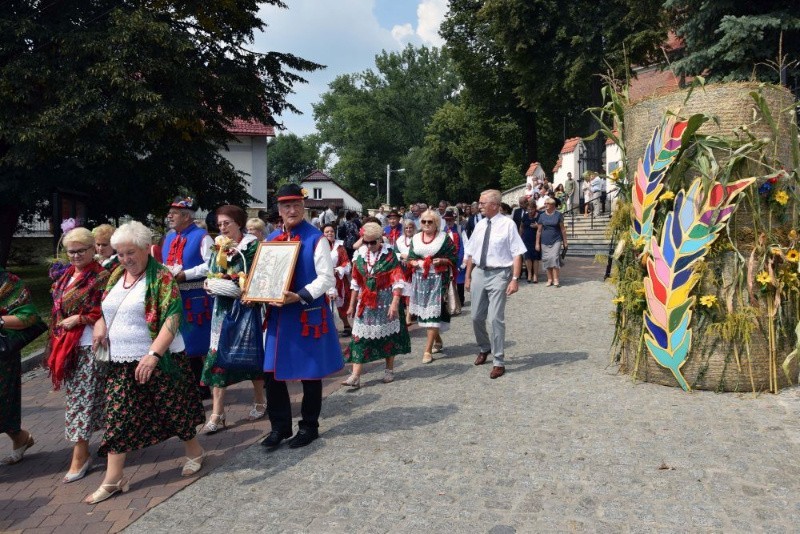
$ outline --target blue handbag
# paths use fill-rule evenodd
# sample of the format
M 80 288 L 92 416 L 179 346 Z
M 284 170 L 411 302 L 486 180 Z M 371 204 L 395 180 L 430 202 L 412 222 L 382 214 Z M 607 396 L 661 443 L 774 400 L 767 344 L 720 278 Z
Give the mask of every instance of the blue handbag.
M 264 353 L 264 347 L 262 333 L 262 321 L 261 306 L 248 307 L 244 305 L 237 298 L 234 302 L 232 309 L 223 317 L 215 365 L 226 370 L 251 371 L 263 371 Z

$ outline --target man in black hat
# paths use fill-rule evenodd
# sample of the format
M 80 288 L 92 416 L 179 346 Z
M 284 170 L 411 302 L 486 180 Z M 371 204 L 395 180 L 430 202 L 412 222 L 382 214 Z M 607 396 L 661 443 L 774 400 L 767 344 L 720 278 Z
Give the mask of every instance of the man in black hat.
M 286 382 L 290 380 L 302 380 L 303 394 L 298 432 L 290 444 L 291 449 L 306 446 L 319 437 L 319 418 L 322 400 L 322 378 L 341 370 L 344 364 L 337 332 L 326 294 L 335 284 L 334 268 L 330 253 L 330 246 L 320 231 L 304 219 L 304 204 L 305 192 L 296 184 L 288 184 L 281 187 L 276 194 L 279 212 L 283 220 L 283 229 L 274 231 L 267 237 L 267 241 L 300 242 L 299 252 L 291 278 L 290 290 L 284 292 L 285 302 L 271 305 L 268 311 L 264 366 L 267 395 L 267 411 L 272 431 L 261 444 L 269 450 L 275 450 L 283 440 L 292 436 L 292 415 L 289 395 Z
M 212 299 L 202 287 L 208 271 L 208 261 L 211 256 L 213 241 L 206 231 L 194 224 L 194 214 L 199 208 L 192 197 L 176 197 L 170 205 L 167 217 L 167 223 L 170 229 L 164 239 L 162 250 L 164 263 L 172 273 L 179 287 L 183 304 L 184 320 L 180 329 L 186 345 L 186 352 L 194 375 L 199 387 L 204 358 L 209 351 Z M 203 398 L 211 398 L 208 387 L 202 386 L 201 391 Z

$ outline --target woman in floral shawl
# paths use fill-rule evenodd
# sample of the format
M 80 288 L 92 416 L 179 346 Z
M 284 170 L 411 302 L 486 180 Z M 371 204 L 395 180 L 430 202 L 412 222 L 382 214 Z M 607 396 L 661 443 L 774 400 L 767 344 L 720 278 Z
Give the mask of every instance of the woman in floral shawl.
M 343 384 L 355 388 L 359 387 L 364 363 L 384 359 L 386 363 L 383 382 L 388 384 L 394 380 L 393 367 L 395 355 L 410 353 L 410 339 L 402 311 L 401 298 L 404 282 L 402 267 L 392 248 L 382 242 L 382 226 L 373 222 L 364 224 L 363 249 L 353 262 L 351 289 L 352 293 L 348 314 L 353 320 L 352 338 L 347 355 L 346 361 L 353 364 L 352 374 Z
M 432 354 L 442 350 L 443 344 L 440 331 L 449 327 L 450 315 L 447 304 L 447 296 L 451 281 L 455 275 L 458 259 L 455 245 L 446 232 L 440 231 L 441 219 L 439 213 L 429 209 L 420 216 L 422 231 L 413 237 L 407 263 L 414 271 L 412 276 L 410 302 L 410 313 L 418 319 L 420 326 L 427 328 L 427 339 L 422 362 L 429 363 L 433 361 Z
M 103 317 L 94 324 L 93 347 L 96 352 L 100 344 L 109 348 L 110 360 L 105 389 L 104 431 L 98 453 L 108 456 L 107 472 L 99 489 L 85 499 L 88 504 L 95 504 L 127 489 L 123 471 L 127 453 L 156 444 L 176 436 L 184 442 L 186 457 L 182 472 L 183 477 L 193 475 L 201 469 L 205 454 L 196 436 L 196 427 L 204 421 L 204 411 L 185 350 L 184 342 L 179 330 L 182 313 L 182 302 L 177 284 L 166 267 L 157 263 L 149 254 L 152 233 L 141 223 L 133 221 L 119 227 L 112 236 L 111 243 L 117 251 L 121 266 L 112 272 L 102 300 Z
M 102 316 L 101 299 L 110 273 L 94 260 L 95 238 L 87 228 L 77 227 L 65 234 L 63 238 L 64 247 L 71 264 L 62 276 L 52 286 L 51 293 L 53 300 L 50 341 L 46 363 L 56 391 L 64 384 L 66 391 L 66 439 L 74 443 L 71 466 L 63 480 L 66 484 L 85 477 L 91 463 L 91 458 L 88 444 L 93 432 L 101 428 L 103 411 L 103 391 L 105 380 L 105 367 L 95 364 L 92 348 L 94 323 Z
M 225 427 L 225 387 L 246 380 L 252 380 L 254 392 L 254 405 L 249 414 L 250 421 L 259 419 L 265 415 L 266 407 L 263 373 L 259 371 L 229 371 L 217 365 L 218 348 L 223 318 L 231 309 L 236 298 L 228 295 L 215 295 L 211 324 L 211 337 L 209 351 L 205 359 L 201 382 L 212 388 L 212 412 L 204 428 L 205 433 L 214 433 Z M 220 234 L 212 250 L 212 255 L 209 261 L 209 278 L 223 275 L 234 278 L 235 289 L 240 296 L 239 275 L 245 271 L 245 261 L 248 269 L 252 265 L 259 243 L 258 239 L 252 234 L 244 234 L 242 230 L 246 227 L 247 216 L 245 211 L 238 206 L 224 205 L 217 209 L 216 214 Z M 214 294 L 208 283 L 205 288 L 210 294 Z
M 25 452 L 35 443 L 30 432 L 21 428 L 21 357 L 19 351 L 0 357 L 0 431 L 5 433 L 13 440 L 12 453 L 1 462 L 9 466 L 21 461 Z M 36 310 L 31 301 L 30 291 L 19 278 L 0 267 L 0 335 L 12 338 L 18 336 L 17 332 L 34 324 L 39 318 Z

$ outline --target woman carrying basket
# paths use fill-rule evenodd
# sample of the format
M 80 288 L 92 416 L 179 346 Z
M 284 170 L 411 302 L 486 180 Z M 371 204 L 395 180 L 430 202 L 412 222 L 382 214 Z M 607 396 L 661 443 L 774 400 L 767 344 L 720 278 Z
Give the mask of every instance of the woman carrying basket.
M 216 210 L 217 222 L 220 232 L 215 243 L 209 263 L 209 277 L 206 283 L 206 291 L 215 296 L 211 326 L 211 335 L 209 352 L 205 360 L 202 378 L 202 383 L 212 388 L 212 413 L 204 428 L 205 433 L 214 433 L 226 426 L 224 409 L 225 387 L 246 380 L 252 380 L 254 391 L 254 406 L 250 413 L 250 420 L 260 419 L 266 413 L 266 401 L 262 371 L 229 371 L 217 366 L 218 348 L 223 319 L 241 293 L 238 274 L 243 274 L 252 263 L 258 246 L 258 239 L 250 234 L 243 234 L 242 230 L 245 226 L 247 219 L 246 212 L 237 206 L 224 205 Z M 235 278 L 230 280 L 220 276 L 225 276 Z

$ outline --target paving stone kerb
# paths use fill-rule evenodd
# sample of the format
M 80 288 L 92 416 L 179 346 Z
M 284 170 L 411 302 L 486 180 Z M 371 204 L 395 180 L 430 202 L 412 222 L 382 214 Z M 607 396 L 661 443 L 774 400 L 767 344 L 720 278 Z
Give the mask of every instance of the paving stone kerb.
M 562 289 L 526 284 L 508 301 L 508 374 L 497 380 L 488 379 L 489 366 L 475 367 L 473 337 L 468 316 L 455 317 L 451 330 L 443 335 L 447 352 L 430 365 L 421 365 L 422 331 L 414 332 L 411 355 L 397 358 L 397 381 L 384 386 L 380 366 L 369 369 L 360 391 L 338 390 L 324 401 L 320 440 L 302 450 L 281 449 L 268 455 L 257 444 L 141 517 L 126 530 L 131 533 L 183 531 L 206 532 L 369 532 L 714 531 L 795 531 L 799 519 L 800 429 L 797 419 L 800 397 L 796 387 L 774 395 L 684 393 L 681 389 L 633 382 L 610 365 L 612 289 L 599 280 L 604 269 L 573 260 L 565 269 Z

